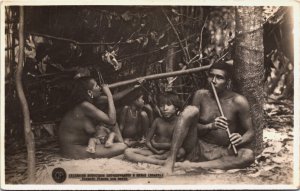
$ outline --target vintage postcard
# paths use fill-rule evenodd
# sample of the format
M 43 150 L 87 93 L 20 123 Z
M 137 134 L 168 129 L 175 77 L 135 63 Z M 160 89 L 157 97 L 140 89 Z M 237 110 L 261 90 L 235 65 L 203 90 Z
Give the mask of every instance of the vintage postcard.
M 213 3 L 205 1 L 139 1 L 127 2 L 119 1 L 101 2 L 89 1 L 85 3 L 78 1 L 5 1 L 1 2 L 1 103 L 1 189 L 8 190 L 53 190 L 70 189 L 75 190 L 98 189 L 112 190 L 121 189 L 299 189 L 299 74 L 299 1 L 255 1 L 251 2 L 231 1 L 217 1 Z

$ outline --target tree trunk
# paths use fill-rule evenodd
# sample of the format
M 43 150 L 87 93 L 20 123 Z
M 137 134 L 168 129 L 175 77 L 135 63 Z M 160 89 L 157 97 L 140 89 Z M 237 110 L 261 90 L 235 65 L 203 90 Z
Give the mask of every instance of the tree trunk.
M 28 183 L 34 183 L 35 179 L 35 151 L 34 136 L 31 130 L 30 117 L 27 101 L 23 90 L 22 81 L 22 76 L 24 57 L 24 8 L 20 6 L 20 11 L 19 32 L 19 55 L 18 64 L 16 72 L 16 87 L 22 110 L 24 120 L 23 124 L 24 126 L 25 140 L 27 148 L 27 163 Z
M 260 153 L 263 149 L 263 129 L 265 125 L 264 114 L 263 109 L 264 101 L 263 97 L 264 93 L 263 85 L 264 73 L 264 68 L 263 64 L 264 60 L 263 33 L 263 24 L 262 7 L 251 7 L 236 7 L 236 41 L 234 66 L 235 78 L 235 86 L 238 92 L 245 96 L 249 102 L 253 125 L 256 133 L 255 139 L 253 143 L 254 150 L 256 155 Z

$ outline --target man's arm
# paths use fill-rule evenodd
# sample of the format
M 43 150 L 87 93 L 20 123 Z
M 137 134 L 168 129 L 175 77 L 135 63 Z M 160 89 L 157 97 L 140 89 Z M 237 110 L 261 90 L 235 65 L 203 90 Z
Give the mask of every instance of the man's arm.
M 200 90 L 196 91 L 193 97 L 192 104 L 190 104 L 199 108 L 197 109 L 199 109 L 202 98 L 205 90 Z
M 212 130 L 212 125 L 213 125 L 212 123 L 206 124 L 197 123 L 197 128 L 198 134 L 201 138 L 201 135 L 205 135 L 206 134 L 211 130 Z M 201 109 L 200 106 L 201 101 L 203 96 L 205 92 L 205 90 L 199 90 L 195 92 L 192 102 L 192 105 L 197 107 L 200 110 Z
M 228 128 L 228 123 L 225 121 L 228 120 L 224 118 L 220 116 L 221 117 L 217 117 L 212 123 L 204 124 L 198 122 L 197 125 L 198 136 L 200 137 L 207 134 L 209 131 L 213 130 L 222 129 L 226 130 L 227 126 Z M 201 109 L 200 104 L 205 96 L 208 96 L 208 91 L 203 89 L 196 91 L 196 93 L 195 93 L 192 101 L 192 105 L 197 107 L 199 110 L 200 111 Z
M 240 125 L 241 126 L 237 128 L 242 128 L 246 131 L 245 132 L 242 136 L 237 133 L 232 133 L 230 138 L 231 142 L 237 146 L 241 146 L 246 145 L 252 142 L 255 134 L 254 129 L 252 125 L 252 121 L 250 113 L 250 107 L 248 102 L 246 98 L 245 97 L 240 95 L 241 96 L 236 97 L 234 101 L 238 108 L 237 116 L 239 120 Z
M 170 149 L 171 145 L 171 141 L 170 143 L 159 143 L 155 142 L 152 138 L 151 142 L 152 146 L 156 148 L 157 149 L 167 150 Z

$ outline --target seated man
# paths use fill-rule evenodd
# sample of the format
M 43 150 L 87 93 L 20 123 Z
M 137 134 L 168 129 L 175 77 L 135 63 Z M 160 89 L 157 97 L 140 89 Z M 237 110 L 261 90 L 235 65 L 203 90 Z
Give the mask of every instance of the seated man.
M 173 169 L 177 150 L 181 147 L 185 147 L 187 154 L 186 160 L 193 161 L 191 162 L 178 163 L 177 165 L 182 167 L 203 168 L 205 169 L 210 168 L 224 169 L 243 168 L 254 162 L 254 153 L 248 147 L 254 137 L 254 131 L 251 119 L 249 105 L 247 99 L 243 96 L 232 91 L 227 88 L 231 74 L 231 67 L 225 63 L 213 65 L 209 71 L 208 81 L 213 83 L 215 87 L 223 109 L 225 117 L 221 117 L 211 87 L 207 90 L 199 90 L 195 93 L 192 104 L 193 106 L 189 106 L 183 111 L 179 121 L 174 131 L 171 149 L 171 153 L 168 158 L 163 169 L 167 173 L 171 173 Z M 230 143 L 236 145 L 238 153 L 236 157 L 232 151 L 227 148 Z M 227 127 L 232 134 L 229 138 L 225 130 Z M 198 131 L 199 141 L 197 138 L 196 131 Z M 242 135 L 237 132 L 243 132 Z
M 178 119 L 178 113 L 181 106 L 178 96 L 172 93 L 167 93 L 159 97 L 159 106 L 162 116 L 155 119 L 147 136 L 146 141 L 147 148 L 129 148 L 125 150 L 125 156 L 128 160 L 136 162 L 143 162 L 160 165 L 164 164 L 165 160 L 168 155 L 169 150 L 171 145 L 171 141 L 173 133 L 174 127 Z M 181 159 L 185 153 L 183 148 L 181 148 L 176 156 Z

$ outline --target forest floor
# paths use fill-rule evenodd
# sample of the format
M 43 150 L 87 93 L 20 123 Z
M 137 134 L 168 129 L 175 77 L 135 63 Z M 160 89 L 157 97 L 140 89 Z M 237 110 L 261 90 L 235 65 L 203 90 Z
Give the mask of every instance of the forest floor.
M 123 160 L 122 156 L 110 159 L 99 159 L 71 160 L 62 158 L 57 154 L 59 150 L 57 142 L 57 137 L 49 137 L 36 140 L 36 160 L 37 163 L 36 184 L 55 184 L 52 178 L 52 170 L 57 167 L 63 167 L 68 175 L 64 184 L 117 184 L 149 184 L 245 184 L 253 184 L 257 185 L 276 184 L 293 184 L 293 119 L 293 102 L 289 100 L 284 100 L 273 103 L 269 103 L 264 106 L 267 116 L 268 127 L 264 129 L 263 133 L 264 141 L 264 149 L 262 153 L 256 157 L 255 163 L 246 169 L 216 170 L 200 171 L 196 169 L 183 169 L 175 168 L 174 175 L 161 177 L 160 166 L 141 163 L 133 163 Z M 26 150 L 23 148 L 13 152 L 6 152 L 5 159 L 5 178 L 6 184 L 22 184 L 26 183 Z M 86 177 L 92 174 L 97 174 L 104 178 L 99 177 L 87 179 L 78 177 L 73 174 L 79 174 Z M 160 178 L 154 177 L 159 176 Z

